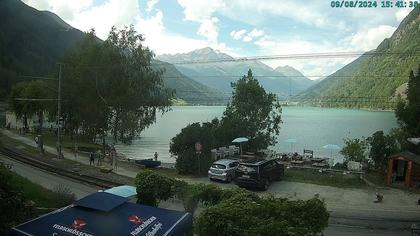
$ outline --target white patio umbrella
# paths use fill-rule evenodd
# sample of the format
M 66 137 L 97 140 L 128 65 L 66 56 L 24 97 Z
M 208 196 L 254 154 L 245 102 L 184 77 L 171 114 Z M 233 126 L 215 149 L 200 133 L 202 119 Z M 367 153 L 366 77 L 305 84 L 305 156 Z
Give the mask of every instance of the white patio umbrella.
M 326 144 L 328 145 L 324 145 L 322 148 L 326 149 L 331 151 L 331 160 L 332 158 L 332 154 L 333 150 L 340 150 L 341 148 L 340 146 L 333 144 Z
M 412 143 L 416 145 L 420 144 L 420 138 L 408 138 L 407 140 Z
M 239 143 L 240 145 L 240 152 L 242 156 L 242 144 L 243 142 L 247 142 L 249 139 L 245 137 L 237 137 L 239 138 L 235 138 L 232 142 L 233 143 Z
M 284 141 L 284 142 L 292 144 L 291 145 L 291 151 L 293 154 L 293 146 L 296 142 L 297 144 L 297 139 L 293 138 L 291 138 Z

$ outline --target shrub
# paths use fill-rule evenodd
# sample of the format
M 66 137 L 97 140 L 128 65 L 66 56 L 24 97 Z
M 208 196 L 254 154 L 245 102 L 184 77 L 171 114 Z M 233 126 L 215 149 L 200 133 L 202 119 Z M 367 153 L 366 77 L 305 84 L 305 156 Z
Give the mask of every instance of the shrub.
M 211 122 L 201 123 L 194 123 L 189 125 L 181 130 L 181 133 L 177 134 L 171 141 L 170 148 L 170 152 L 177 157 L 175 166 L 180 174 L 187 174 L 198 175 L 199 169 L 198 159 L 200 162 L 200 174 L 205 176 L 213 161 L 211 157 L 210 150 L 216 146 L 217 146 L 214 135 L 218 122 L 217 118 Z M 202 150 L 200 155 L 196 154 L 195 145 L 196 141 L 202 143 Z
M 150 170 L 143 170 L 136 175 L 135 181 L 135 185 L 137 189 L 137 202 L 143 204 L 153 206 L 158 206 L 159 202 L 163 200 L 167 200 L 174 196 L 175 185 L 176 181 L 175 180 L 158 174 Z
M 317 235 L 327 226 L 329 215 L 323 202 L 318 199 L 311 199 L 307 201 L 291 201 L 286 199 L 270 197 L 268 198 L 261 198 L 254 194 L 244 191 L 222 200 L 220 203 L 210 206 L 201 213 L 197 220 L 197 229 L 199 235 L 230 235 L 228 236 L 244 235 Z
M 25 219 L 28 212 L 25 206 L 25 199 L 23 195 L 22 189 L 12 183 L 13 176 L 11 171 L 6 168 L 3 164 L 0 164 L 0 235 L 9 235 L 9 231 L 11 227 L 19 223 Z
M 75 194 L 71 192 L 70 188 L 62 184 L 58 184 L 60 185 L 55 186 L 53 190 L 54 194 L 55 192 L 53 199 L 55 203 L 53 204 L 56 205 L 58 207 L 60 207 L 72 204 L 75 200 L 76 198 Z

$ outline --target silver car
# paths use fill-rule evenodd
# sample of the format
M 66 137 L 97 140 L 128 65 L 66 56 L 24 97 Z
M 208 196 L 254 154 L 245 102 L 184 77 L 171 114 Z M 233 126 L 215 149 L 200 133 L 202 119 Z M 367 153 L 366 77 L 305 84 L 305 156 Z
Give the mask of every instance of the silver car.
M 230 182 L 234 179 L 235 175 L 235 170 L 238 168 L 239 162 L 238 160 L 225 159 L 221 159 L 213 163 L 208 172 L 208 176 L 210 180 L 221 180 L 226 182 Z

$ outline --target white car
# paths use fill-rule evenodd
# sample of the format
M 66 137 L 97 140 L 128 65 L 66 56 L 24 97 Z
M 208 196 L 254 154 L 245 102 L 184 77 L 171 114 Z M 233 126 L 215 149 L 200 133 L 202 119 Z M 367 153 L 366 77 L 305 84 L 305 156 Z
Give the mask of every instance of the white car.
M 239 161 L 238 160 L 226 159 L 222 159 L 213 163 L 208 172 L 208 176 L 210 180 L 219 180 L 224 181 L 229 183 L 230 182 L 235 178 L 235 172 L 239 165 Z

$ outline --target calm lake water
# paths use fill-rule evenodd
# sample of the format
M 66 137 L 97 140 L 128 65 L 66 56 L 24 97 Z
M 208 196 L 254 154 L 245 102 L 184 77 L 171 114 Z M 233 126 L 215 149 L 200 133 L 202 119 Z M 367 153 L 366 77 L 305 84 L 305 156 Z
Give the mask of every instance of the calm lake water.
M 327 144 L 335 144 L 343 148 L 343 138 L 353 138 L 365 136 L 369 136 L 376 131 L 381 130 L 387 132 L 392 128 L 397 127 L 396 119 L 393 112 L 378 112 L 350 109 L 341 109 L 306 107 L 283 107 L 282 119 L 283 121 L 278 139 L 278 143 L 271 149 L 281 152 L 297 152 L 302 153 L 304 148 L 314 150 L 314 156 L 324 156 L 328 157 L 332 155 L 338 161 L 342 158 L 338 153 L 339 150 L 326 150 L 321 147 Z M 178 107 L 173 107 L 171 111 L 162 115 L 158 115 L 156 123 L 142 133 L 141 138 L 133 141 L 132 145 L 116 145 L 117 150 L 130 158 L 137 159 L 152 158 L 155 151 L 158 152 L 160 161 L 171 163 L 175 162 L 174 158 L 170 156 L 169 149 L 170 139 L 180 132 L 182 128 L 191 123 L 209 121 L 216 117 L 221 117 L 225 108 L 224 106 L 180 106 Z M 297 143 L 289 143 L 284 141 L 288 139 L 296 139 Z

